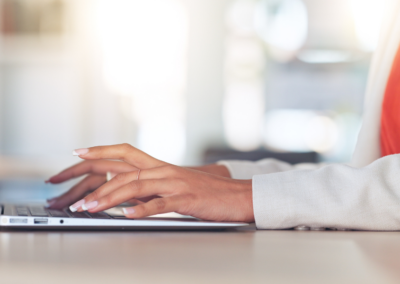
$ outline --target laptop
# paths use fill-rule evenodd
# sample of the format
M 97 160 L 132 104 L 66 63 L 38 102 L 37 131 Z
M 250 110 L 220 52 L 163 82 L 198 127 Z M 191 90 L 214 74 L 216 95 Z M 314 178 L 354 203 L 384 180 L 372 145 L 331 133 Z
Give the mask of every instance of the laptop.
M 30 229 L 73 230 L 89 230 L 93 229 L 116 230 L 205 230 L 226 229 L 247 226 L 249 223 L 233 222 L 221 222 L 205 221 L 189 216 L 180 215 L 175 213 L 161 214 L 139 219 L 128 219 L 122 213 L 122 208 L 118 207 L 112 208 L 103 212 L 94 213 L 84 212 L 72 212 L 67 208 L 61 210 L 49 209 L 42 205 L 34 204 L 0 204 L 0 228 Z

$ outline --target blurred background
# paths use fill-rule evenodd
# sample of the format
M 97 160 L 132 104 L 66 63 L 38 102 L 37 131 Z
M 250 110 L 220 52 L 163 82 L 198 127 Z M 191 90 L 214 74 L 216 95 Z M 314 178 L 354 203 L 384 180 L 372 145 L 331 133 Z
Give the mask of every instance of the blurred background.
M 391 0 L 67 0 L 0 0 L 0 176 L 3 180 L 0 192 L 0 199 L 9 199 L 9 180 L 24 177 L 26 181 L 20 180 L 18 187 L 27 191 L 16 197 L 35 198 L 53 195 L 69 186 L 59 187 L 43 186 L 42 180 L 79 160 L 70 155 L 77 148 L 127 142 L 162 160 L 180 165 L 198 165 L 224 159 L 241 159 L 256 160 L 267 157 L 275 157 L 292 163 L 305 162 L 348 162 L 354 148 L 361 121 L 363 101 L 370 60 L 377 43 L 381 23 Z M 37 187 L 46 188 L 45 193 L 39 196 L 28 184 L 37 179 Z

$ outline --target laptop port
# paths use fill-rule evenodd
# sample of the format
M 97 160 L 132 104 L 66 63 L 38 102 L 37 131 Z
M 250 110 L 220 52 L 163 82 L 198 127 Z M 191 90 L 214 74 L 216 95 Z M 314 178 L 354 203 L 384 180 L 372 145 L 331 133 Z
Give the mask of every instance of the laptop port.
M 10 223 L 15 224 L 26 224 L 28 223 L 28 219 L 24 218 L 26 219 L 18 218 L 10 218 Z
M 35 218 L 34 220 L 34 224 L 48 224 L 48 219 L 46 218 Z

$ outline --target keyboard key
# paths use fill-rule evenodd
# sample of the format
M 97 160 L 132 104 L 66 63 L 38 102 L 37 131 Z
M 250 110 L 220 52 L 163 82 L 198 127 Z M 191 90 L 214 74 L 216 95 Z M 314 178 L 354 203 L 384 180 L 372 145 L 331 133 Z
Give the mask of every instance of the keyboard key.
M 16 206 L 14 207 L 18 210 L 28 210 L 28 207 L 24 206 Z
M 89 212 L 86 214 L 91 215 L 89 216 L 95 219 L 111 219 L 111 217 L 105 213 L 103 212 L 93 213 L 89 213 Z
M 33 206 L 29 207 L 32 217 L 33 216 L 44 217 L 48 217 L 48 213 L 46 211 L 43 207 Z
M 29 212 L 27 207 L 23 206 L 16 206 L 15 208 L 18 216 L 29 216 Z
M 48 209 L 47 212 L 53 217 L 67 217 L 68 219 L 69 215 L 66 212 L 62 210 Z
M 92 218 L 89 215 L 84 212 L 75 212 L 67 211 L 68 215 L 73 218 Z
M 17 214 L 19 216 L 29 216 L 29 214 L 28 209 L 22 209 L 22 208 L 20 209 L 16 208 Z

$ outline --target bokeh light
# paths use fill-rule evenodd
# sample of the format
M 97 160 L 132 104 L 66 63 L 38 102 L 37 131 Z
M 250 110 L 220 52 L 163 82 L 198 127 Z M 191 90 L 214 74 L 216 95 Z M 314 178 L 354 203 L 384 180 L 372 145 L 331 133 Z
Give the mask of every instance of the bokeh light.
M 180 1 L 170 0 L 151 0 L 147 1 L 133 0 L 101 0 L 98 9 L 98 32 L 103 52 L 103 64 L 104 76 L 107 86 L 118 95 L 132 97 L 131 117 L 137 125 L 137 146 L 152 155 L 172 163 L 181 163 L 185 152 L 184 101 L 184 94 L 186 79 L 186 57 L 188 25 L 187 13 Z

